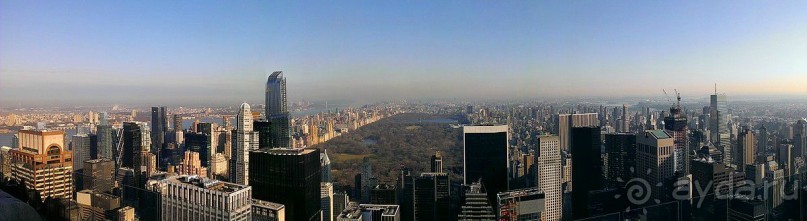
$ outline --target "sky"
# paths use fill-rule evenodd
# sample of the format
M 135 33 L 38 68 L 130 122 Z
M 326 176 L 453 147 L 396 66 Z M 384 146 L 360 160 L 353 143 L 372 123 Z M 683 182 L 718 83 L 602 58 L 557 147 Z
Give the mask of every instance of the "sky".
M 282 70 L 287 79 L 290 100 L 346 100 L 366 102 L 405 99 L 526 99 L 548 97 L 622 96 L 663 96 L 662 89 L 677 89 L 685 96 L 705 96 L 713 92 L 715 82 L 719 91 L 735 96 L 807 96 L 807 1 L 386 1 L 30 1 L 4 0 L 0 3 L 0 106 L 21 105 L 146 104 L 152 105 L 261 103 L 265 80 L 272 71 Z

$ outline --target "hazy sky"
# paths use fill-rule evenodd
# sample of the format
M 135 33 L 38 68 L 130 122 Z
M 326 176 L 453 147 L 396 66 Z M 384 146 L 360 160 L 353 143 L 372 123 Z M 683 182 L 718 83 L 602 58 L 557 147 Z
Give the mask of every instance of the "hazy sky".
M 290 98 L 312 100 L 335 99 L 372 101 L 382 99 L 461 98 L 534 98 L 560 96 L 659 96 L 662 89 L 676 88 L 686 95 L 706 95 L 717 82 L 719 89 L 731 95 L 807 95 L 807 1 L 464 1 L 215 1 L 0 1 L 0 106 L 17 105 L 112 103 L 164 104 L 261 102 L 265 78 L 272 71 L 283 70 L 287 78 Z

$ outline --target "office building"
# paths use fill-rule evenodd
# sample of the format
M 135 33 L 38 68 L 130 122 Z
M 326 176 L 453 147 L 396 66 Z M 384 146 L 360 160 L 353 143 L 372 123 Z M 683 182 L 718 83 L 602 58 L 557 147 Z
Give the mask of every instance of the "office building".
M 272 123 L 265 119 L 256 119 L 253 123 L 253 130 L 258 133 L 259 144 L 258 148 L 274 148 L 272 137 Z
M 497 206 L 498 220 L 503 221 L 530 221 L 541 220 L 541 215 L 544 210 L 545 204 L 545 195 L 537 188 L 530 188 L 526 189 L 512 190 L 498 194 Z
M 185 149 L 197 153 L 201 162 L 201 167 L 210 167 L 210 162 L 215 151 L 212 148 L 211 143 L 210 134 L 203 133 L 199 132 L 189 132 L 184 134 Z
M 636 136 L 637 148 L 637 162 L 636 171 L 650 171 L 648 172 L 637 172 L 637 176 L 652 184 L 663 183 L 668 179 L 674 176 L 675 163 L 674 162 L 674 138 L 664 130 L 648 130 Z M 668 199 L 668 195 L 663 193 L 671 192 L 666 185 L 655 185 L 651 188 L 652 192 L 651 198 L 653 201 L 658 200 L 665 203 Z
M 90 153 L 91 147 L 91 137 L 86 134 L 78 134 L 73 136 L 72 135 L 71 146 L 71 150 L 73 153 L 73 161 L 76 162 L 73 167 L 73 171 L 80 171 L 83 167 L 83 162 L 92 158 Z
M 201 165 L 200 154 L 196 152 L 190 151 L 185 151 L 182 163 L 176 166 L 176 173 L 180 175 L 194 175 L 198 176 L 202 178 L 208 178 L 208 168 Z
M 249 151 L 254 149 L 254 141 L 258 139 L 254 136 L 252 124 L 253 122 L 252 115 L 249 104 L 243 103 L 241 106 L 236 118 L 237 123 L 233 138 L 231 156 L 229 164 L 230 168 L 228 172 L 230 177 L 229 181 L 239 184 L 245 185 L 249 185 Z
M 434 173 L 443 173 L 443 160 L 442 155 L 439 150 L 433 155 L 431 157 L 431 172 Z
M 807 119 L 799 119 L 793 126 L 793 146 L 796 156 L 800 156 L 803 158 L 807 157 Z
M 631 169 L 636 167 L 636 135 L 631 133 L 613 133 L 604 135 L 606 156 L 607 162 L 606 183 L 608 188 L 620 188 L 625 186 L 624 181 L 632 179 L 635 175 Z
M 370 193 L 369 204 L 396 204 L 398 200 L 397 199 L 397 194 L 395 186 L 386 184 L 378 184 L 371 188 Z
M 465 186 L 467 188 L 464 194 L 463 201 L 457 221 L 468 221 L 491 220 L 497 219 L 492 207 L 487 198 L 488 194 L 484 191 L 481 183 L 476 182 Z
M 428 221 L 450 220 L 452 217 L 450 211 L 451 197 L 450 192 L 451 184 L 448 174 L 444 173 L 423 173 L 414 179 L 414 191 L 413 196 L 414 214 L 415 220 Z
M 619 127 L 618 125 L 619 132 L 627 133 L 631 132 L 630 130 L 630 126 L 629 122 L 630 120 L 628 116 L 627 106 L 624 104 L 623 103 L 622 110 L 622 115 L 619 120 Z
M 489 202 L 495 202 L 496 193 L 505 191 L 509 189 L 509 181 L 508 177 L 509 165 L 509 148 L 508 144 L 509 136 L 508 126 L 504 125 L 498 126 L 463 126 L 464 155 L 463 159 L 464 177 L 464 184 L 469 185 L 480 180 L 488 193 L 488 198 Z
M 743 168 L 747 165 L 752 165 L 755 163 L 756 153 L 756 148 L 757 142 L 754 134 L 752 130 L 748 127 L 744 127 L 740 132 L 738 136 L 737 145 L 737 152 L 740 153 L 736 158 L 737 160 L 736 165 L 738 165 L 738 168 Z
M 710 96 L 711 105 L 710 108 L 710 123 L 709 121 L 710 141 L 723 153 L 722 160 L 723 163 L 734 163 L 733 159 L 730 140 L 729 125 L 729 119 L 727 105 L 727 99 L 725 94 L 716 94 Z
M 573 127 L 590 127 L 599 125 L 598 121 L 598 117 L 597 113 L 586 113 L 582 114 L 562 114 L 558 115 L 556 126 L 557 127 L 556 132 L 560 138 L 560 144 L 561 150 L 569 151 L 569 146 L 571 142 L 571 138 L 570 134 Z
M 730 199 L 727 217 L 729 221 L 762 221 L 769 220 L 765 217 L 770 211 L 767 210 L 766 206 L 764 201 L 756 199 L 740 198 Z
M 83 171 L 83 185 L 84 189 L 91 190 L 96 193 L 111 192 L 114 186 L 115 182 L 115 170 L 114 160 L 102 158 L 100 159 L 88 160 L 84 162 Z
M 323 148 L 322 152 L 323 151 L 320 155 L 320 160 L 322 171 L 322 182 L 332 182 L 331 167 L 331 163 L 329 158 L 327 154 L 327 150 Z
M 339 193 L 334 193 L 333 198 L 333 212 L 334 216 L 333 219 L 334 221 L 338 215 L 345 209 L 350 201 L 349 198 L 348 194 L 345 192 L 337 192 Z
M 163 106 L 159 107 L 151 107 L 151 131 L 150 135 L 151 143 L 151 147 L 150 152 L 156 156 L 159 164 L 160 155 L 161 151 L 166 148 L 165 136 L 168 131 L 168 125 L 166 107 Z M 163 168 L 163 165 L 159 165 L 159 168 Z
M 697 217 L 709 217 L 715 220 L 726 220 L 727 206 L 725 198 L 719 197 L 726 197 L 730 194 L 735 192 L 737 188 L 744 184 L 745 174 L 738 172 L 733 168 L 707 157 L 708 158 L 699 158 L 691 160 L 691 168 L 693 184 L 693 189 L 706 190 L 701 194 L 703 199 L 699 199 L 701 205 L 698 207 L 693 207 L 693 214 Z
M 675 105 L 670 108 L 670 114 L 664 118 L 664 130 L 673 138 L 674 146 L 674 150 L 673 159 L 675 167 L 675 171 L 682 176 L 689 174 L 689 156 L 687 138 L 688 138 L 687 131 L 687 119 L 680 106 L 681 97 L 677 94 L 677 101 Z
M 275 71 L 267 79 L 265 94 L 265 115 L 271 124 L 272 147 L 277 148 L 292 148 L 291 140 L 290 115 L 287 108 L 286 80 L 282 71 Z
M 284 205 L 256 199 L 252 199 L 252 221 L 286 221 L 285 209 Z
M 161 180 L 153 180 L 148 183 L 161 194 L 161 220 L 237 220 L 246 221 L 251 220 L 252 200 L 252 188 L 248 186 L 208 179 L 195 176 L 182 175 L 169 177 Z
M 333 195 L 334 197 L 333 187 L 333 183 L 327 182 L 321 182 L 320 189 L 320 207 L 322 211 L 322 221 L 330 221 L 334 220 L 334 202 Z
M 98 125 L 96 128 L 97 142 L 96 147 L 97 145 L 97 154 L 96 158 L 115 159 L 116 155 L 115 150 L 116 150 L 113 146 L 113 140 L 115 139 L 113 129 L 111 125 Z
M 250 165 L 249 176 L 249 182 L 253 189 L 253 198 L 283 204 L 286 208 L 286 217 L 290 220 L 320 220 L 321 169 L 319 159 L 319 149 L 289 149 L 281 148 L 271 149 L 265 148 L 249 152 Z
M 362 168 L 360 176 L 361 176 L 361 182 L 359 186 L 360 188 L 360 195 L 361 203 L 371 203 L 370 199 L 371 197 L 371 191 L 377 184 L 377 180 L 374 176 L 372 172 L 372 167 L 369 157 L 364 157 L 362 163 Z
M 572 198 L 572 219 L 580 219 L 590 216 L 589 203 L 590 205 L 588 194 L 591 191 L 599 190 L 604 188 L 604 177 L 600 171 L 604 171 L 601 155 L 601 136 L 599 127 L 575 127 L 571 129 L 571 152 L 573 157 L 572 164 L 572 181 L 573 185 Z
M 22 181 L 28 189 L 39 191 L 42 199 L 49 197 L 58 198 L 68 198 L 72 196 L 73 186 L 73 168 L 72 152 L 68 150 L 64 144 L 65 135 L 63 131 L 43 131 L 21 130 L 17 132 L 18 138 L 18 145 L 15 149 L 11 149 L 9 152 L 13 161 L 11 167 L 11 177 L 18 180 Z
M 537 179 L 538 187 L 545 195 L 545 208 L 542 214 L 542 220 L 549 221 L 556 221 L 562 219 L 563 201 L 561 181 L 561 157 L 560 140 L 558 136 L 538 136 L 538 157 L 537 161 L 538 167 L 538 175 Z

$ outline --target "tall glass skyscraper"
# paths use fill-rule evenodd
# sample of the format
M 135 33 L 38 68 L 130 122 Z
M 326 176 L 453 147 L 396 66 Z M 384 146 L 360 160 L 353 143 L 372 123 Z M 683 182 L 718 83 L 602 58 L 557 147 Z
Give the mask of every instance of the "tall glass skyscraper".
M 165 135 L 168 129 L 168 125 L 166 111 L 166 107 L 163 106 L 159 107 L 152 107 L 151 112 L 151 133 L 150 135 L 152 143 L 150 151 L 157 156 L 158 165 L 161 158 L 160 152 L 165 148 Z
M 711 135 L 710 137 L 711 141 L 723 154 L 723 163 L 732 163 L 732 154 L 730 142 L 730 135 L 728 127 L 728 122 L 727 99 L 725 94 L 716 94 L 710 96 L 711 103 L 710 114 L 710 131 Z
M 272 148 L 291 148 L 290 117 L 287 107 L 287 100 L 286 81 L 283 75 L 282 71 L 275 71 L 267 79 L 265 94 L 265 115 L 271 124 L 271 132 Z
M 229 171 L 230 181 L 237 184 L 249 185 L 248 171 L 249 169 L 249 151 L 253 149 L 253 140 L 254 139 L 252 113 L 249 104 L 243 103 L 240 108 L 240 110 L 236 117 L 237 124 L 236 129 L 234 132 L 231 156 L 229 165 L 230 169 Z

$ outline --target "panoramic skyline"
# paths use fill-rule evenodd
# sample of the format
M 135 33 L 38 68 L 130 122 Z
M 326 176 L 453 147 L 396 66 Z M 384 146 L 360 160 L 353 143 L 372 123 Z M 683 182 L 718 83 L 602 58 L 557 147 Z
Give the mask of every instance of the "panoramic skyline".
M 661 96 L 660 90 L 676 88 L 689 96 L 710 95 L 716 82 L 720 91 L 730 95 L 807 96 L 807 37 L 807 2 L 641 2 L 485 2 L 481 1 L 409 2 L 242 2 L 238 4 L 174 2 L 43 2 L 1 1 L 0 6 L 0 103 L 32 105 L 101 104 L 236 104 L 244 101 L 261 103 L 266 76 L 281 69 L 289 80 L 290 100 L 349 100 L 365 102 L 398 99 L 457 98 L 497 99 L 572 96 Z

